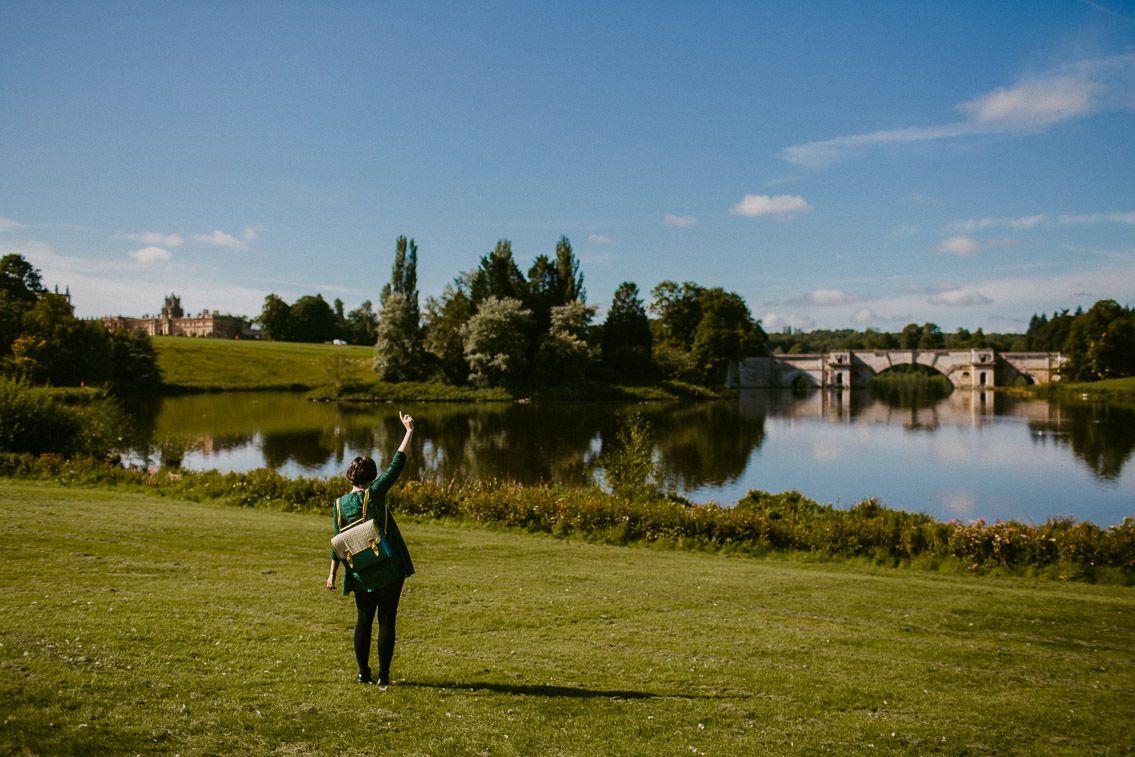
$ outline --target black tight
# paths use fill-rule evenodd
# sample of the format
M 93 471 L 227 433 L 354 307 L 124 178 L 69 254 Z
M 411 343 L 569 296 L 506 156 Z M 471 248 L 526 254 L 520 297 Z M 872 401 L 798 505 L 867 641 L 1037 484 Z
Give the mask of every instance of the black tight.
M 395 642 L 395 622 L 400 594 L 403 587 L 403 580 L 399 580 L 380 589 L 368 592 L 360 588 L 354 592 L 358 614 L 354 635 L 354 649 L 360 673 L 370 676 L 369 655 L 373 623 L 377 614 L 379 629 L 377 644 L 380 677 L 387 677 L 393 655 Z

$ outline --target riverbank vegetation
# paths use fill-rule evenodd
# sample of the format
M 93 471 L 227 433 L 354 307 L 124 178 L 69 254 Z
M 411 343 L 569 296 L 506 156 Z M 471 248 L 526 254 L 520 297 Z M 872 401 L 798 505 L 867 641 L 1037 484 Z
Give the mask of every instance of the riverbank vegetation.
M 1129 746 L 1135 640 L 1135 597 L 1124 587 L 949 576 L 845 564 L 740 559 L 694 552 L 659 552 L 456 527 L 430 520 L 401 521 L 419 573 L 407 581 L 400 608 L 391 688 L 355 686 L 351 636 L 353 603 L 323 588 L 329 522 L 324 516 L 238 509 L 141 494 L 5 482 L 0 485 L 0 583 L 6 600 L 0 606 L 0 752 L 7 754 L 425 754 L 724 755 L 792 753 L 1075 755 L 1125 752 Z M 366 722 L 363 741 L 345 724 Z M 64 569 L 67 581 L 44 580 Z
M 467 523 L 620 545 L 637 544 L 745 555 L 794 554 L 811 559 L 855 559 L 878 565 L 914 567 L 953 573 L 1016 575 L 1135 584 L 1135 518 L 1110 528 L 1054 517 L 1040 524 L 940 522 L 928 515 L 891 510 L 870 499 L 846 509 L 819 504 L 794 491 L 780 494 L 753 491 L 732 507 L 693 503 L 641 487 L 617 491 L 544 485 L 524 486 L 508 481 L 445 482 L 412 481 L 392 491 L 388 498 L 395 511 L 422 518 Z M 0 476 L 80 487 L 102 488 L 238 506 L 302 512 L 326 512 L 342 487 L 341 481 L 300 477 L 291 478 L 265 468 L 242 473 L 196 472 L 169 467 L 144 471 L 85 459 L 0 453 Z M 616 476 L 616 480 L 637 481 L 636 475 Z

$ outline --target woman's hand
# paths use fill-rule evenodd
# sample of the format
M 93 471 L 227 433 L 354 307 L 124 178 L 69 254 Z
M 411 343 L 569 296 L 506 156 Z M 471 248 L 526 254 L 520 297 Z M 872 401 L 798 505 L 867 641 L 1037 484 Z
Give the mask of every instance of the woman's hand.
M 333 590 L 336 588 L 335 583 L 335 575 L 331 574 L 328 578 L 326 584 L 326 588 L 329 590 Z
M 414 431 L 414 421 L 412 417 L 408 414 L 404 414 L 399 411 L 399 418 L 403 425 L 407 431 Z

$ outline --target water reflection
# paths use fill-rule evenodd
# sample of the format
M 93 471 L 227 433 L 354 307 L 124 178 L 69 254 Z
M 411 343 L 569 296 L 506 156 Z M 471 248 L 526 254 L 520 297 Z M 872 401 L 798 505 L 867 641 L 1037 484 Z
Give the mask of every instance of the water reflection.
M 1053 404 L 1059 414 L 1057 420 L 1031 421 L 1029 426 L 1039 445 L 1050 439 L 1069 446 L 1077 457 L 1089 466 L 1097 477 L 1107 480 L 1117 480 L 1135 450 L 1135 411 L 1128 407 L 1098 403 L 1063 401 Z
M 850 503 L 873 495 L 896 507 L 929 511 L 941 516 L 1012 517 L 1066 513 L 1070 502 L 1080 518 L 1095 519 L 1082 509 L 1095 507 L 1110 520 L 1132 512 L 1135 478 L 1127 469 L 1135 444 L 1135 412 L 1128 408 L 1084 403 L 1049 403 L 985 391 L 956 391 L 941 399 L 910 395 L 874 396 L 867 391 L 815 392 L 801 396 L 789 390 L 750 390 L 729 401 L 701 403 L 482 403 L 454 403 L 358 405 L 308 402 L 290 393 L 192 395 L 167 399 L 139 408 L 139 459 L 157 460 L 152 448 L 178 438 L 191 450 L 183 457 L 186 467 L 228 470 L 267 466 L 292 474 L 335 475 L 358 453 L 386 459 L 403 437 L 395 410 L 411 411 L 419 420 L 416 453 L 410 457 L 408 474 L 418 478 L 444 480 L 499 478 L 580 486 L 593 482 L 599 456 L 614 440 L 623 415 L 640 411 L 654 427 L 657 460 L 664 488 L 703 501 L 733 502 L 751 489 L 797 489 L 819 501 Z

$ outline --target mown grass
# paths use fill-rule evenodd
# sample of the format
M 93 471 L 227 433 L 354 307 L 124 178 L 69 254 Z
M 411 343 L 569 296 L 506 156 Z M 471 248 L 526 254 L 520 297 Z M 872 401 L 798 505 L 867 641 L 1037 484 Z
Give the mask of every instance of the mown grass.
M 181 337 L 154 337 L 153 342 L 166 391 L 242 391 L 285 390 L 308 391 L 311 400 L 360 401 L 510 401 L 518 397 L 501 388 L 481 389 L 426 381 L 393 383 L 380 381 L 372 369 L 374 352 L 372 347 L 247 340 L 197 339 Z M 539 398 L 577 400 L 630 400 L 653 401 L 684 399 L 714 399 L 732 395 L 727 389 L 704 387 L 677 381 L 661 381 L 650 385 L 629 385 L 594 383 L 586 386 L 534 393 Z
M 1084 399 L 1100 400 L 1125 404 L 1129 406 L 1135 404 L 1135 377 L 1115 378 L 1089 382 L 1055 382 L 1030 388 L 1031 393 L 1046 399 Z
M 354 603 L 324 589 L 330 516 L 229 508 L 129 494 L 0 482 L 0 583 L 4 590 L 0 611 L 0 754 L 171 754 L 627 755 L 860 754 L 1130 754 L 1130 718 L 1135 709 L 1135 593 L 1122 587 L 948 576 L 590 544 L 408 520 L 402 524 L 418 569 L 402 597 L 393 687 L 356 687 L 350 643 Z
M 338 371 L 349 379 L 361 379 L 372 373 L 373 347 L 244 340 L 198 339 L 182 337 L 154 337 L 153 342 L 166 387 L 175 390 L 214 391 L 285 389 L 304 390 L 327 384 L 333 380 L 331 373 Z

